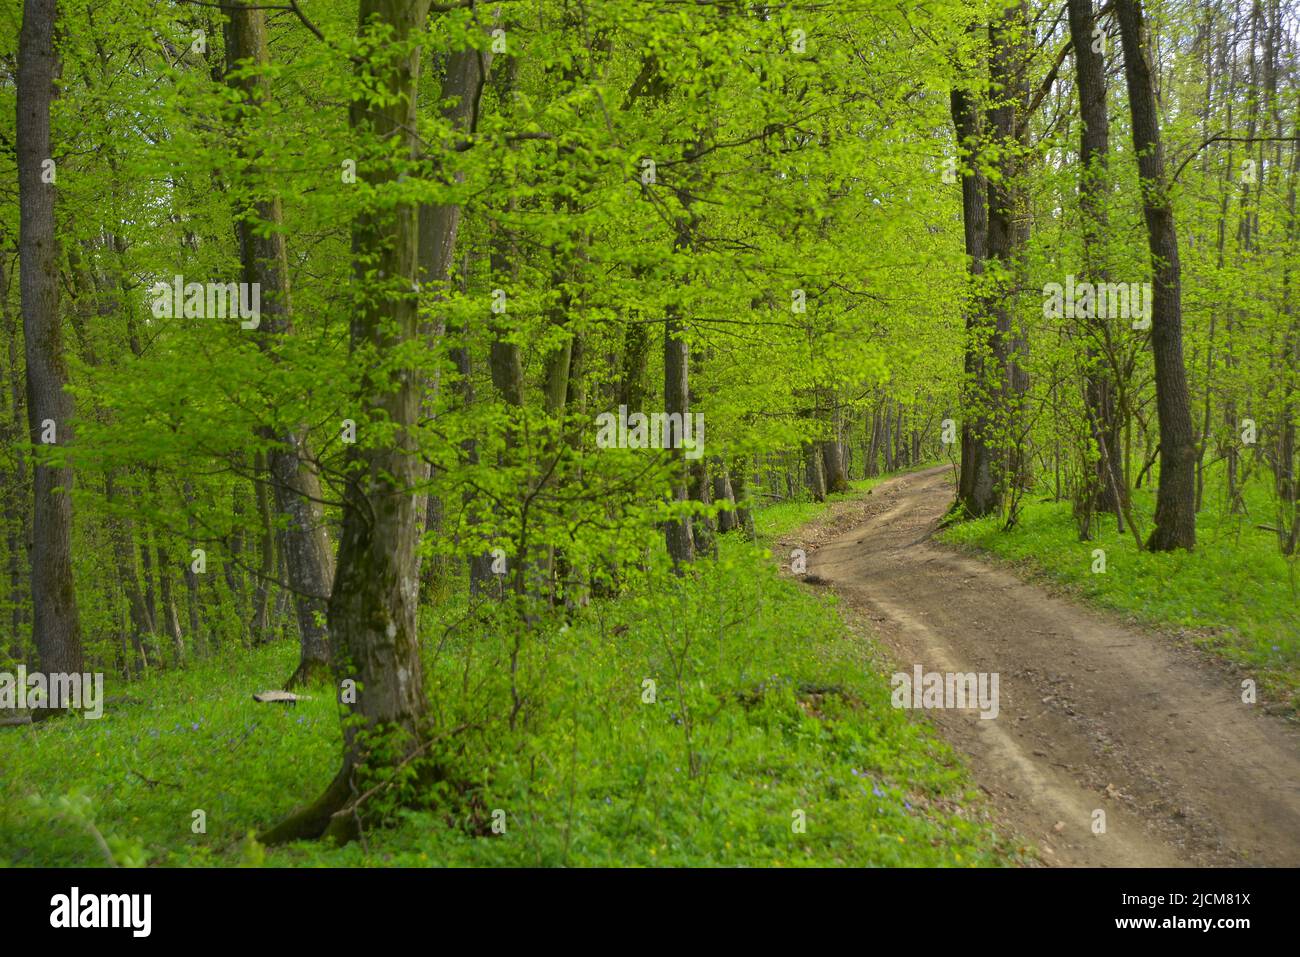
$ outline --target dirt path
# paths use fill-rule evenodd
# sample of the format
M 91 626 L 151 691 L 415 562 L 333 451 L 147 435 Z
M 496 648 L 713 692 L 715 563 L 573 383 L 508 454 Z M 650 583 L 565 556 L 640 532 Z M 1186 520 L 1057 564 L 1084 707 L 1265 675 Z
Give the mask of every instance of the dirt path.
M 878 487 L 864 500 L 840 505 L 829 517 L 781 543 L 806 549 L 809 580 L 831 587 L 850 608 L 868 617 L 901 671 L 998 673 L 1000 710 L 995 720 L 981 719 L 976 710 L 926 710 L 952 745 L 969 755 L 974 777 L 990 796 L 1005 826 L 1038 846 L 1044 863 L 1087 866 L 1300 865 L 1300 731 L 1240 701 L 1240 680 L 1193 649 L 1057 597 L 1006 572 L 931 541 L 937 522 L 952 499 L 951 470 L 946 467 L 905 476 Z M 1092 833 L 1093 811 L 1105 811 L 1105 834 Z

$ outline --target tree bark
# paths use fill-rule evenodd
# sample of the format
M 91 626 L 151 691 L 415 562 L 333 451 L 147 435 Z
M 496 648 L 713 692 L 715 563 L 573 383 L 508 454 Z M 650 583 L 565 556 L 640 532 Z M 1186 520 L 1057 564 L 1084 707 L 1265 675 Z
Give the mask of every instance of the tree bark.
M 729 472 L 725 464 L 720 460 L 714 460 L 715 473 L 713 479 L 712 500 L 716 502 L 724 502 L 729 503 L 729 507 L 722 508 L 718 513 L 717 530 L 721 535 L 731 531 L 737 527 L 737 513 L 735 507 L 736 500 Z
M 278 430 L 263 428 L 262 437 L 274 441 L 267 455 L 265 475 L 271 486 L 280 523 L 278 534 L 294 599 L 300 640 L 300 664 L 286 682 L 287 689 L 328 679 L 329 641 L 326 625 L 326 604 L 334 577 L 333 558 L 320 504 L 322 496 L 319 477 L 313 465 L 306 428 L 296 426 Z M 255 197 L 237 224 L 244 282 L 261 284 L 261 316 L 257 339 L 259 347 L 274 358 L 277 341 L 292 334 L 292 307 L 282 210 L 278 195 Z M 265 12 L 234 0 L 226 30 L 226 71 L 244 62 L 264 67 L 269 61 Z M 258 73 L 228 82 L 243 95 L 245 109 L 258 109 L 268 96 L 268 80 Z M 259 586 L 259 624 L 264 624 L 265 583 Z
M 1161 459 L 1154 525 L 1146 547 L 1156 551 L 1195 547 L 1195 497 L 1194 470 L 1196 456 L 1182 343 L 1180 268 L 1175 222 L 1165 180 L 1164 162 L 1151 71 L 1146 51 L 1143 18 L 1140 0 L 1114 0 L 1120 24 L 1134 140 L 1143 195 L 1143 206 L 1154 275 L 1151 338 L 1154 357 L 1157 410 L 1160 431 Z
M 1288 327 L 1284 338 L 1282 368 L 1283 380 L 1282 397 L 1277 426 L 1277 462 L 1275 470 L 1275 490 L 1279 506 L 1278 540 L 1282 553 L 1289 556 L 1295 553 L 1300 542 L 1300 482 L 1297 482 L 1296 465 L 1297 442 L 1295 420 L 1297 408 L 1297 394 L 1300 390 L 1300 310 L 1295 307 L 1293 276 L 1289 258 L 1284 264 L 1281 288 L 1282 314 L 1287 320 Z M 1297 215 L 1297 182 L 1300 178 L 1300 121 L 1296 127 L 1287 194 L 1287 245 L 1294 250 L 1300 238 L 1300 219 Z
M 848 482 L 845 471 L 843 449 L 838 439 L 825 440 L 820 443 L 825 479 L 826 488 L 829 493 L 842 493 L 848 491 Z
M 1091 0 L 1068 0 L 1069 27 L 1073 44 L 1082 129 L 1080 140 L 1080 205 L 1083 216 L 1083 249 L 1084 271 L 1089 280 L 1107 283 L 1109 276 L 1102 249 L 1108 225 L 1106 198 L 1108 178 L 1109 124 L 1106 96 L 1104 53 L 1093 49 L 1095 21 Z M 1119 513 L 1120 507 L 1112 477 L 1111 451 L 1120 448 L 1111 378 L 1096 344 L 1090 340 L 1087 351 L 1088 363 L 1085 386 L 1090 431 L 1098 448 L 1098 455 L 1092 478 L 1094 489 L 1091 506 L 1097 511 Z M 1110 341 L 1106 316 L 1092 318 L 1091 336 L 1100 342 L 1104 349 Z
M 443 298 L 442 287 L 450 281 L 462 214 L 461 206 L 423 204 L 419 211 L 419 244 L 420 284 L 432 287 L 438 300 Z M 441 91 L 443 117 L 452 121 L 453 129 L 459 133 L 470 133 L 480 92 L 493 59 L 492 51 L 458 50 L 449 56 Z M 432 599 L 451 574 L 455 562 L 445 553 L 435 551 L 421 569 L 422 593 Z M 430 493 L 427 500 L 424 534 L 436 539 L 444 535 L 445 505 L 439 495 Z M 435 350 L 446 332 L 446 317 L 439 313 L 424 329 L 431 350 Z M 471 564 L 471 574 L 480 574 L 473 582 L 477 587 L 484 580 L 481 576 L 488 567 L 481 559 Z M 436 402 L 442 384 L 436 374 L 430 384 L 428 399 L 431 405 Z M 468 368 L 469 358 L 467 352 L 456 366 Z M 472 398 L 472 387 L 461 394 Z
M 112 515 L 109 519 L 109 529 L 119 580 L 128 605 L 129 617 L 129 640 L 134 655 L 129 670 L 136 675 L 147 673 L 149 666 L 149 643 L 154 630 L 154 623 L 140 587 L 132 521 Z M 112 469 L 104 477 L 105 500 L 112 506 L 120 502 Z
M 257 579 L 254 586 L 253 613 L 250 625 L 251 642 L 255 646 L 271 641 L 271 594 L 270 587 L 275 571 L 274 521 L 265 482 L 255 480 L 255 496 L 260 536 L 259 545 L 259 565 Z M 264 472 L 266 457 L 259 452 L 256 457 L 256 470 L 259 475 Z
M 411 371 L 384 368 L 392 353 L 421 338 L 418 304 L 418 209 L 405 201 L 372 205 L 358 214 L 353 226 L 354 280 L 360 290 L 351 329 L 351 352 L 363 369 L 355 405 L 373 409 L 395 428 L 390 439 L 378 443 L 366 437 L 349 447 L 337 572 L 327 611 L 336 679 L 356 681 L 356 704 L 345 702 L 343 765 L 319 801 L 264 835 L 264 843 L 326 834 L 345 841 L 357 835 L 356 815 L 342 810 L 357 783 L 356 774 L 413 759 L 425 730 L 427 706 L 417 624 L 420 518 L 418 488 L 425 476 L 414 433 L 423 405 L 424 379 Z M 372 26 L 388 28 L 392 45 L 382 44 L 357 61 L 357 77 L 386 94 L 379 103 L 358 96 L 349 109 L 352 129 L 364 144 L 399 143 L 405 156 L 415 156 L 416 100 L 420 70 L 420 48 L 397 53 L 423 25 L 429 0 L 360 0 L 360 31 L 368 34 Z M 398 163 L 375 158 L 365 163 L 361 177 L 381 195 L 395 188 L 399 179 Z M 374 754 L 382 739 L 382 758 Z
M 996 508 L 997 498 L 993 475 L 993 452 L 990 442 L 990 420 L 984 386 L 990 334 L 990 324 L 981 287 L 988 247 L 987 179 L 979 167 L 980 157 L 978 146 L 982 123 L 972 95 L 955 87 L 949 95 L 958 148 L 965 154 L 962 189 L 964 243 L 973 293 L 965 308 L 965 334 L 963 384 L 963 417 L 961 437 L 961 456 L 956 509 L 971 518 L 987 514 Z M 886 405 L 883 415 L 885 471 L 893 470 L 889 449 L 889 413 Z
M 713 502 L 713 488 L 708 474 L 709 468 L 704 459 L 698 459 L 691 463 L 689 470 L 690 478 L 689 494 L 691 499 L 709 507 Z M 706 515 L 697 517 L 692 524 L 692 534 L 697 554 L 717 557 L 717 547 L 715 534 L 718 530 L 712 519 Z
M 824 502 L 826 497 L 826 480 L 819 443 L 810 441 L 803 444 L 802 451 L 805 481 L 812 500 L 816 502 Z
M 205 646 L 210 646 L 211 642 L 204 639 L 201 633 L 202 601 L 197 573 L 193 569 L 193 561 L 188 549 L 184 559 L 184 576 L 187 593 L 187 609 L 193 647 L 196 653 Z M 197 525 L 193 511 L 195 498 L 191 482 L 187 479 L 182 488 L 182 499 L 185 504 L 188 531 L 191 543 L 195 542 L 197 535 Z
M 891 403 L 886 399 L 883 407 L 882 418 L 883 422 L 882 435 L 883 468 L 886 473 L 894 471 L 896 464 L 894 454 L 894 443 L 892 438 L 893 420 L 893 414 L 891 410 Z
M 30 493 L 28 481 L 25 418 L 18 321 L 18 317 L 10 307 L 9 299 L 5 296 L 0 304 L 3 315 L 7 345 L 7 368 L 10 409 L 4 432 L 5 441 L 12 448 L 14 467 L 8 475 L 3 489 L 9 601 L 11 605 L 9 650 L 13 661 L 25 661 L 23 634 L 28 620 L 30 574 L 23 557 L 28 536 L 29 509 L 25 506 Z M 9 277 L 5 263 L 0 260 L 0 289 L 9 289 Z
M 880 406 L 875 406 L 872 411 L 870 436 L 864 465 L 865 477 L 869 478 L 876 477 L 879 473 L 879 452 L 881 428 L 881 415 Z
M 1023 81 L 1022 33 L 1025 9 L 1021 3 L 1011 3 L 989 24 L 990 74 L 994 99 L 987 112 L 998 175 L 988 179 L 987 238 L 987 271 L 989 317 L 987 358 L 993 361 L 983 377 L 983 397 L 994 431 L 990 496 L 977 503 L 985 515 L 1000 507 L 1021 475 L 1023 467 L 1020 430 L 1021 407 L 1027 382 L 1018 363 L 1014 361 L 1024 344 L 1013 332 L 1013 306 L 1017 292 L 1024 227 L 1020 222 L 1022 197 L 1019 185 L 1021 130 L 1028 119 L 1021 114 L 1019 88 Z
M 177 666 L 181 665 L 185 656 L 184 640 L 173 590 L 173 566 L 168 556 L 168 550 L 164 542 L 168 536 L 159 533 L 155 541 L 155 565 L 158 578 L 162 609 L 163 624 L 172 642 Z M 150 494 L 156 501 L 158 496 L 157 470 L 151 467 L 148 472 Z
M 54 46 L 57 0 L 25 0 L 19 43 L 16 150 L 19 185 L 20 253 L 20 283 L 27 370 L 27 408 L 31 441 L 39 446 L 47 422 L 56 429 L 56 445 L 67 446 L 72 440 L 73 399 L 65 390 L 67 379 L 59 304 L 58 272 L 59 254 L 54 215 L 55 187 L 44 175 L 52 158 L 50 115 L 59 65 Z M 31 564 L 33 631 L 40 668 L 45 673 L 80 673 L 84 667 L 71 554 L 73 519 L 71 493 L 74 477 L 71 466 L 55 466 L 39 458 L 35 461 Z
M 687 342 L 682 336 L 682 320 L 675 312 L 671 312 L 664 322 L 664 392 L 665 414 L 679 413 L 683 418 L 689 414 L 690 405 L 688 375 L 689 359 Z M 694 561 L 695 555 L 692 522 L 688 515 L 665 522 L 665 535 L 668 552 L 674 566 Z M 679 476 L 673 481 L 672 500 L 678 503 L 687 501 L 690 495 L 685 476 Z M 684 462 L 684 450 L 675 447 L 668 453 L 679 469 Z
M 733 460 L 729 475 L 733 501 L 737 502 L 736 517 L 737 526 L 752 540 L 755 536 L 754 524 L 751 510 L 745 505 L 749 480 L 749 464 L 743 456 L 737 456 Z

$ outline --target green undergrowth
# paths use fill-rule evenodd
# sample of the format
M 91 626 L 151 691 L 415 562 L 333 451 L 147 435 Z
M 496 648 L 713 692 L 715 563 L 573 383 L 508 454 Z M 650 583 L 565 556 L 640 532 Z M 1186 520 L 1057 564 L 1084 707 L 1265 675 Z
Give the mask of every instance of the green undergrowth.
M 1244 491 L 1246 512 L 1232 515 L 1227 508 L 1222 469 L 1208 471 L 1202 511 L 1197 516 L 1197 549 L 1157 554 L 1138 550 L 1131 532 L 1118 533 L 1113 517 L 1106 517 L 1090 541 L 1081 540 L 1068 501 L 1027 501 L 1017 525 L 1005 532 L 996 516 L 953 525 L 942 534 L 946 541 L 1004 559 L 1062 586 L 1072 595 L 1124 614 L 1145 625 L 1189 632 L 1194 642 L 1233 663 L 1245 678 L 1256 679 L 1261 705 L 1295 716 L 1300 705 L 1300 590 L 1295 563 L 1281 556 L 1273 533 L 1256 527 L 1273 523 L 1270 490 L 1263 480 L 1248 481 Z M 1148 535 L 1154 512 L 1154 487 L 1135 490 L 1132 503 L 1141 529 Z M 1104 551 L 1105 572 L 1096 571 L 1096 548 Z
M 978 800 L 955 753 L 904 712 L 891 708 L 888 679 L 873 662 L 871 645 L 849 633 L 833 602 L 781 577 L 765 550 L 727 535 L 718 558 L 681 579 L 665 571 L 649 572 L 615 599 L 599 600 L 565 620 L 546 622 L 520 647 L 515 688 L 509 668 L 515 633 L 494 609 L 449 602 L 424 614 L 427 683 L 449 780 L 393 807 L 380 795 L 363 810 L 363 839 L 340 848 L 315 841 L 265 848 L 248 837 L 320 793 L 338 766 L 341 736 L 337 707 L 329 687 L 293 707 L 254 703 L 251 692 L 272 687 L 292 670 L 297 650 L 289 643 L 231 653 L 129 684 L 108 678 L 103 719 L 60 718 L 25 728 L 0 729 L 0 861 L 13 866 L 105 864 L 323 866 L 352 865 L 775 865 L 996 865 L 1015 859 L 977 812 Z

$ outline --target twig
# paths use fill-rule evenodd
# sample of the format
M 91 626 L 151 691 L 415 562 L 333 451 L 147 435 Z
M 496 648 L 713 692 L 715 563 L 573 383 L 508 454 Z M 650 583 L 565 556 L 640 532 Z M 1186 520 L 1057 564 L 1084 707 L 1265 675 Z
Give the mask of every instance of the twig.
M 442 734 L 429 739 L 415 749 L 405 758 L 393 768 L 394 772 L 399 771 L 424 752 L 434 744 L 467 730 L 477 725 L 465 723 Z M 380 782 L 358 796 L 350 803 L 331 816 L 336 817 L 350 813 L 355 814 L 362 803 L 376 793 L 389 787 L 397 780 L 396 772 L 386 780 Z
M 1205 148 L 1215 142 L 1279 142 L 1297 141 L 1298 137 L 1294 134 L 1290 136 L 1266 136 L 1244 137 L 1229 136 L 1225 134 L 1217 134 L 1210 137 L 1203 142 L 1184 159 L 1171 179 L 1171 183 L 1176 182 L 1187 165 Z
M 182 785 L 175 783 L 155 780 L 147 777 L 140 772 L 134 769 L 130 769 L 130 772 L 142 780 L 147 785 L 151 788 L 161 785 L 178 790 L 182 789 Z

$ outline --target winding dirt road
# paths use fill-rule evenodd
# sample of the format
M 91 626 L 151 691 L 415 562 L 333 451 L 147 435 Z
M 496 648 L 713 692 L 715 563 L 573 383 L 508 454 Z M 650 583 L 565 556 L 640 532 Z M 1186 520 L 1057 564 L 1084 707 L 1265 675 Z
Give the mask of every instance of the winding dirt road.
M 851 609 L 867 617 L 900 671 L 997 673 L 1000 677 L 999 713 L 995 719 L 981 719 L 977 710 L 927 710 L 926 715 L 958 750 L 966 753 L 975 779 L 988 794 L 1004 827 L 1037 847 L 1045 864 L 1091 866 L 1300 865 L 1300 731 L 1240 700 L 1240 678 L 1176 639 L 1122 623 L 1114 616 L 1081 607 L 1003 571 L 930 540 L 952 497 L 951 469 L 944 467 L 902 477 L 877 487 L 866 499 L 837 505 L 829 517 L 781 543 L 807 550 L 807 580 L 833 589 Z M 1094 811 L 1105 811 L 1105 833 L 1094 834 Z

